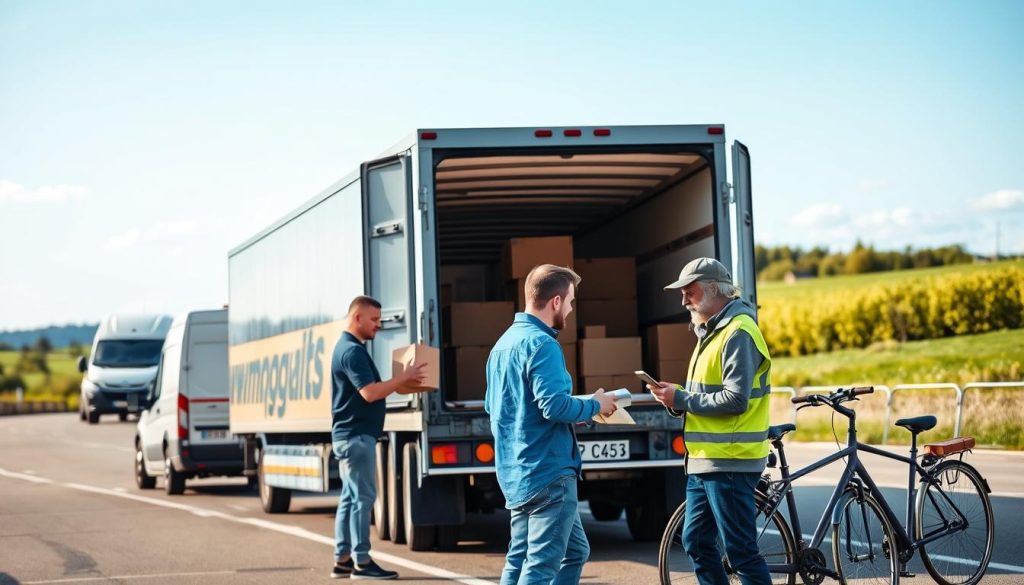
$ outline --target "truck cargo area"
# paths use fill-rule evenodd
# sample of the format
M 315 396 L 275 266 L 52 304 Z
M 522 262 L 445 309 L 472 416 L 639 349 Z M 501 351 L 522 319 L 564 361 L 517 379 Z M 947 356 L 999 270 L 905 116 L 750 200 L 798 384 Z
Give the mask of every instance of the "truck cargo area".
M 442 308 L 444 398 L 450 407 L 472 407 L 484 397 L 484 366 L 490 347 L 511 321 L 514 312 L 523 310 L 523 260 L 572 265 L 583 277 L 574 312 L 559 339 L 579 393 L 610 384 L 643 392 L 631 370 L 641 367 L 666 380 L 680 365 L 676 355 L 671 363 L 657 354 L 655 324 L 685 323 L 689 318 L 677 295 L 663 290 L 664 285 L 674 280 L 683 264 L 696 257 L 718 255 L 715 219 L 714 178 L 710 154 L 690 146 L 637 149 L 544 149 L 435 153 L 436 233 L 439 262 L 439 297 Z M 629 369 L 597 364 L 592 350 L 589 364 L 579 351 L 590 339 L 604 338 L 602 351 L 635 356 Z M 563 235 L 560 240 L 518 240 Z

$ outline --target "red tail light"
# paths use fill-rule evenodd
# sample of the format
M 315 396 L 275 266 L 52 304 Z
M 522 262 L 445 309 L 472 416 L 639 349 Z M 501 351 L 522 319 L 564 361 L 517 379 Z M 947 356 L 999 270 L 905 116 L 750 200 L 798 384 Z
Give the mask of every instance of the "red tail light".
M 426 140 L 434 140 L 438 137 L 436 132 L 428 131 L 430 132 L 421 132 L 420 137 L 421 139 Z
M 189 401 L 187 397 L 179 393 L 177 402 L 178 412 L 178 420 L 177 435 L 179 439 L 188 439 L 188 427 L 189 405 Z
M 494 459 L 495 454 L 493 447 L 490 443 L 479 443 L 475 450 L 475 454 L 478 461 L 482 463 L 491 463 Z
M 683 455 L 685 452 L 685 445 L 684 441 L 683 436 L 677 434 L 672 441 L 672 448 L 673 452 L 677 455 Z
M 456 445 L 447 444 L 449 445 L 438 445 L 432 446 L 431 453 L 433 463 L 438 465 L 458 463 L 458 454 Z

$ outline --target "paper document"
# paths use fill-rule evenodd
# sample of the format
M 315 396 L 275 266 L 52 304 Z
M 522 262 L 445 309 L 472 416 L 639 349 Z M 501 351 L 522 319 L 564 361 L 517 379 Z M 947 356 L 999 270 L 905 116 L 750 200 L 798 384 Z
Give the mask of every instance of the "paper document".
M 593 417 L 594 421 L 601 424 L 635 425 L 637 423 L 626 410 L 625 407 L 631 404 L 631 392 L 627 389 L 620 389 L 606 393 L 614 395 L 617 408 L 615 412 L 610 415 L 606 416 L 599 413 Z M 594 396 L 592 394 L 582 397 L 588 399 Z

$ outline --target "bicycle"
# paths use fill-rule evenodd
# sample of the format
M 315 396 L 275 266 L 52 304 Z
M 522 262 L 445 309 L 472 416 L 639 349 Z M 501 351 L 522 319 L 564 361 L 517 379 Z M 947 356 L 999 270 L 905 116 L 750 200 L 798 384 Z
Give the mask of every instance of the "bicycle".
M 805 585 L 819 585 L 828 576 L 842 583 L 899 583 L 900 577 L 912 577 L 906 566 L 918 550 L 929 575 L 940 585 L 974 585 L 982 579 L 990 561 L 994 543 L 994 527 L 989 485 L 976 469 L 962 460 L 975 444 L 969 436 L 923 446 L 925 452 L 918 463 L 917 435 L 936 426 L 937 418 L 929 415 L 898 420 L 894 423 L 912 432 L 909 457 L 895 454 L 856 441 L 856 411 L 841 405 L 873 391 L 872 387 L 839 389 L 827 395 L 814 394 L 792 398 L 793 403 L 806 407 L 828 406 L 849 420 L 847 447 L 790 474 L 781 437 L 797 428 L 794 423 L 769 427 L 768 438 L 775 450 L 769 457 L 769 467 L 779 466 L 781 479 L 773 480 L 765 473 L 755 493 L 758 516 L 758 545 L 775 583 L 796 585 L 798 576 Z M 803 536 L 792 481 L 845 458 L 845 468 L 808 543 Z M 899 520 L 857 455 L 862 451 L 906 463 L 909 470 L 905 525 Z M 669 520 L 659 550 L 659 570 L 662 584 L 696 582 L 680 542 L 686 505 L 684 501 Z M 821 547 L 830 528 L 833 567 L 829 567 Z M 731 568 L 719 538 L 719 550 L 731 582 L 739 583 L 739 577 Z M 779 511 L 783 502 L 787 504 L 789 520 Z

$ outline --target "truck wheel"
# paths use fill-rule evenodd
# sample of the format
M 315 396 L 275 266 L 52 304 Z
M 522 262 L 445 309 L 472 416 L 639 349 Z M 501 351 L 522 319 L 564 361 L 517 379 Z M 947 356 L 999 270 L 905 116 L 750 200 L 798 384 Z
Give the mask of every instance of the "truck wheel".
M 140 443 L 136 440 L 135 465 L 135 481 L 139 489 L 153 489 L 156 484 L 156 478 L 149 475 L 146 471 L 143 456 L 143 452 Z
M 620 505 L 605 502 L 590 500 L 589 505 L 591 513 L 595 520 L 607 522 L 620 520 L 624 507 Z
M 94 425 L 99 423 L 100 414 L 96 412 L 87 412 L 87 420 L 90 425 Z
M 390 442 L 387 451 L 390 458 L 387 464 L 387 506 L 388 530 L 393 542 L 400 544 L 406 544 L 404 527 L 402 475 L 402 458 L 403 452 L 395 442 Z
M 262 456 L 259 457 L 258 472 L 259 495 L 264 512 L 269 514 L 286 513 L 290 505 L 291 494 L 291 490 L 267 485 L 265 478 Z
M 388 466 L 388 443 L 378 441 L 375 446 L 376 453 L 375 478 L 377 493 L 373 508 L 374 522 L 378 537 L 382 540 L 390 540 L 391 534 L 389 530 L 388 503 L 388 489 L 389 485 L 387 472 Z
M 179 495 L 183 493 L 185 488 L 185 475 L 175 469 L 170 458 L 166 456 L 165 461 L 165 490 L 168 495 Z
M 436 527 L 432 525 L 418 525 L 413 522 L 412 512 L 413 490 L 418 489 L 418 460 L 419 450 L 415 441 L 404 444 L 403 453 L 403 474 L 402 478 L 403 490 L 403 504 L 405 535 L 406 542 L 412 551 L 427 551 L 433 549 L 436 541 Z

